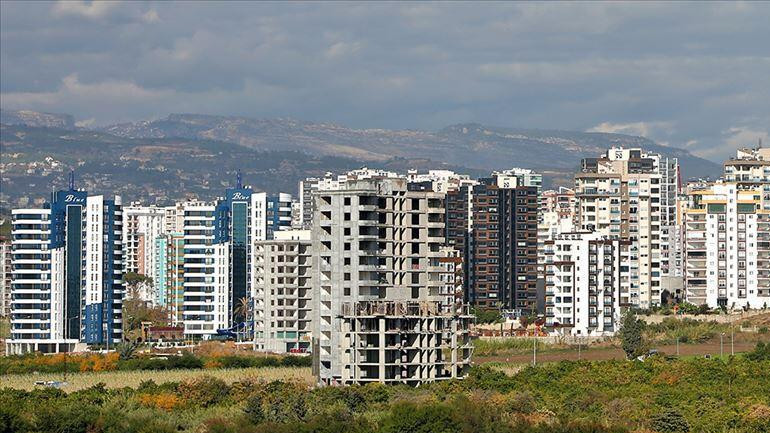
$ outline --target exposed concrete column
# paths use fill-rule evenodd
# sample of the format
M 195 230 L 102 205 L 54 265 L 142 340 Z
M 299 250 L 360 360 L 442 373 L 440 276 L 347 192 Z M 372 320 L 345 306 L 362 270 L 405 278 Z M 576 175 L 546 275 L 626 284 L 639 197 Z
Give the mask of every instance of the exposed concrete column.
M 385 379 L 385 373 L 386 357 L 385 359 L 386 336 L 385 332 L 386 328 L 386 318 L 381 316 L 378 320 L 378 334 L 379 340 L 378 359 L 379 377 L 379 381 L 384 383 Z

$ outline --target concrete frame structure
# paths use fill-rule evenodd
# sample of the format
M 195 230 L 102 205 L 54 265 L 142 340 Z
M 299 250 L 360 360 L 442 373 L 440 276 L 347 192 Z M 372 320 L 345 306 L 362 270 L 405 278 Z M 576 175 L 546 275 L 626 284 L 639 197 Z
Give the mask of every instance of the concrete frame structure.
M 439 262 L 441 245 L 445 242 L 444 194 L 419 188 L 411 190 L 406 177 L 386 176 L 346 180 L 321 186 L 314 197 L 314 213 L 312 233 L 313 263 L 313 327 L 315 372 L 320 382 L 327 384 L 339 383 L 392 382 L 416 383 L 450 377 L 446 369 L 406 370 L 396 376 L 389 373 L 381 375 L 381 369 L 364 374 L 359 366 L 360 360 L 356 340 L 350 336 L 356 332 L 361 309 L 379 302 L 402 302 L 428 305 L 434 302 L 434 307 L 421 310 L 421 318 L 416 322 L 429 321 L 436 332 L 449 331 L 448 326 L 456 319 L 461 326 L 471 318 L 454 312 L 447 314 L 440 313 L 442 267 Z M 379 357 L 377 362 L 395 366 L 399 361 L 395 358 Z M 378 352 L 387 341 L 377 339 Z M 452 319 L 441 322 L 442 331 L 434 327 L 443 319 Z M 433 359 L 447 365 L 451 360 Z M 400 319 L 397 313 L 392 319 Z
M 277 353 L 296 352 L 309 352 L 311 344 L 312 314 L 312 287 L 310 287 L 312 258 L 311 249 L 311 236 L 309 230 L 283 230 L 275 233 L 275 239 L 256 242 L 254 247 L 255 273 L 256 281 L 253 287 L 254 313 L 254 349 Z

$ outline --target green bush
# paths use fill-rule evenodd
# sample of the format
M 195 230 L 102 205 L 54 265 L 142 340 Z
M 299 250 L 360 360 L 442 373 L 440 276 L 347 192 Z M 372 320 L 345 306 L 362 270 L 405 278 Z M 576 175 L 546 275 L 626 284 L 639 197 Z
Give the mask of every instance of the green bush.
M 770 361 L 770 343 L 758 342 L 754 350 L 746 354 L 746 358 L 753 361 Z
M 178 384 L 177 390 L 181 397 L 185 399 L 190 404 L 202 407 L 207 407 L 215 405 L 221 402 L 228 396 L 229 387 L 223 380 L 208 376 L 203 376 Z
M 686 433 L 690 431 L 690 425 L 681 413 L 673 409 L 669 409 L 653 416 L 650 423 L 652 428 L 658 432 L 663 433 Z

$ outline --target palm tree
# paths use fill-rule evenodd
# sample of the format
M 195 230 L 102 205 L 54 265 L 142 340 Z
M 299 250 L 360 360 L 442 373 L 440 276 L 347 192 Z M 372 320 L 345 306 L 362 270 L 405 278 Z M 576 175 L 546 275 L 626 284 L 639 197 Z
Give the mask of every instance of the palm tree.
M 244 320 L 249 320 L 250 318 L 252 307 L 252 303 L 248 297 L 241 297 L 236 303 L 236 307 L 234 311 L 235 316 L 242 318 Z
M 234 310 L 234 321 L 237 327 L 240 322 L 244 322 L 244 334 L 248 326 L 248 323 L 251 318 L 252 309 L 253 305 L 249 297 L 242 297 L 236 302 L 236 306 Z M 238 331 L 236 328 L 236 334 Z

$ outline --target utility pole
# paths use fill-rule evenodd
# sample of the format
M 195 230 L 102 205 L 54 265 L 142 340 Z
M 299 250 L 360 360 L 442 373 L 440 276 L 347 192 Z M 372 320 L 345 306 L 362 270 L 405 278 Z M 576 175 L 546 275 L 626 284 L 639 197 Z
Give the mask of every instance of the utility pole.
M 676 341 L 676 352 L 677 358 L 680 354 L 679 347 L 679 336 L 677 336 Z
M 720 333 L 720 357 L 724 356 L 723 355 L 723 341 L 724 333 Z
M 536 337 L 534 338 L 533 339 L 533 366 L 536 366 L 537 358 L 537 341 Z
M 581 341 L 582 340 L 578 339 L 578 360 L 581 360 Z
M 731 356 L 734 356 L 734 326 L 732 320 L 731 323 Z

